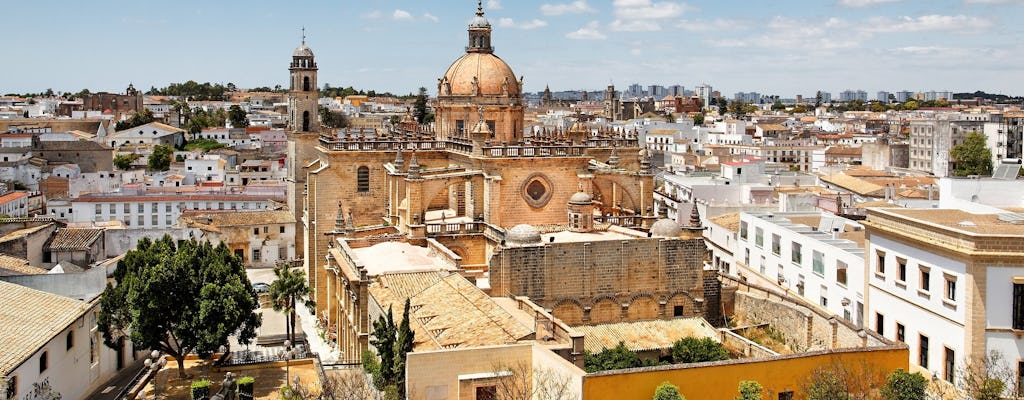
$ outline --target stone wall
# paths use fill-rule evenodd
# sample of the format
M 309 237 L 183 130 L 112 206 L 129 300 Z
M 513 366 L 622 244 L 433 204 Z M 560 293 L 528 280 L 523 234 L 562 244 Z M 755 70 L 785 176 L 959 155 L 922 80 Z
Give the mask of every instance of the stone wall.
M 705 316 L 702 262 L 706 250 L 703 240 L 637 238 L 626 240 L 612 240 L 589 242 L 548 243 L 538 245 L 497 249 L 489 261 L 491 296 L 526 296 L 570 325 L 607 323 L 677 317 Z

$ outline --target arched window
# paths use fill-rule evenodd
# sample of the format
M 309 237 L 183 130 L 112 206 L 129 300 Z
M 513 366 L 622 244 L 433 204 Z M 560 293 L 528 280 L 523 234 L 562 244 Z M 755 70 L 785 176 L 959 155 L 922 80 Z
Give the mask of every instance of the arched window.
M 369 192 L 369 169 L 365 166 L 360 166 L 357 171 L 357 192 Z
M 303 91 L 310 91 L 310 81 L 308 75 L 307 77 L 303 77 Z
M 308 132 L 310 127 L 310 115 L 309 111 L 305 111 L 303 112 L 302 123 L 302 131 L 304 132 Z

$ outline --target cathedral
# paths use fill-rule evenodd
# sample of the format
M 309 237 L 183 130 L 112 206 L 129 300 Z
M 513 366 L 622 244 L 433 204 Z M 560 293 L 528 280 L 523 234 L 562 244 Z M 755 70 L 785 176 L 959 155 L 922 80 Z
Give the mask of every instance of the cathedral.
M 289 100 L 290 166 L 297 195 L 289 201 L 302 226 L 305 263 L 321 323 L 347 356 L 358 363 L 359 350 L 364 349 L 375 305 L 367 291 L 381 269 L 447 268 L 470 279 L 491 296 L 528 296 L 556 316 L 576 325 L 704 314 L 704 284 L 700 266 L 706 251 L 698 229 L 678 226 L 653 214 L 653 177 L 649 153 L 633 134 L 594 129 L 579 121 L 567 129 L 550 130 L 524 126 L 523 78 L 515 75 L 511 66 L 494 53 L 491 27 L 480 4 L 469 24 L 466 50 L 437 79 L 434 123 L 420 126 L 409 114 L 396 126 L 373 133 L 321 130 L 316 121 L 316 62 L 305 42 L 293 54 Z

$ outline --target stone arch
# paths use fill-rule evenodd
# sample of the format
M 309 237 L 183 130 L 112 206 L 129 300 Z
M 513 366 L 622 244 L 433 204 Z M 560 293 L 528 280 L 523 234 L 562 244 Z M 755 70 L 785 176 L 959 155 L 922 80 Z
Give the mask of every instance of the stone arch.
M 621 322 L 622 312 L 622 305 L 614 296 L 603 296 L 602 297 L 596 298 L 591 307 L 590 316 L 590 323 L 596 324 L 607 323 L 614 323 Z
M 621 205 L 623 209 L 629 209 L 633 210 L 638 214 L 643 214 L 644 210 L 639 209 L 640 205 L 640 195 L 633 193 L 633 184 L 617 179 L 613 179 L 606 177 L 598 177 L 593 180 L 593 185 L 595 193 L 600 195 L 602 213 L 610 213 L 616 205 Z M 613 183 L 618 186 L 617 199 L 617 203 L 613 201 Z
M 584 308 L 578 300 L 572 299 L 562 299 L 555 303 L 551 310 L 552 316 L 571 326 L 583 324 Z
M 631 321 L 650 320 L 658 319 L 659 315 L 659 304 L 653 295 L 646 293 L 639 293 L 633 296 L 626 311 L 627 313 L 627 320 Z
M 445 177 L 426 180 L 423 184 L 422 195 L 424 211 L 433 210 L 437 209 L 439 202 L 443 200 L 447 203 L 447 199 L 443 197 L 439 199 L 438 196 L 448 196 L 450 188 L 454 186 L 459 186 L 462 200 L 459 204 L 463 206 L 456 210 L 456 215 L 473 217 L 480 212 L 477 196 L 482 196 L 483 183 L 479 175 L 461 175 L 463 176 Z M 467 191 L 463 185 L 470 183 L 472 187 L 472 191 Z
M 694 297 L 689 293 L 685 291 L 678 291 L 667 296 L 665 316 L 668 317 L 690 317 L 699 316 L 703 315 L 697 309 L 697 303 Z

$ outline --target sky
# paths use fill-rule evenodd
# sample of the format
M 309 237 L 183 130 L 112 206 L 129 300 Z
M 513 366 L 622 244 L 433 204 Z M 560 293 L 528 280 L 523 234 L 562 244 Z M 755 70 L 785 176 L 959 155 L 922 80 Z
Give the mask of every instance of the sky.
M 603 89 L 611 82 L 621 91 L 631 83 L 694 86 L 705 82 L 728 96 L 740 91 L 792 97 L 823 91 L 866 90 L 872 99 L 877 91 L 975 90 L 1024 96 L 1024 0 L 730 0 L 708 1 L 609 0 L 484 0 L 484 10 L 494 29 L 492 41 L 497 54 L 525 79 L 525 91 Z M 438 77 L 463 53 L 467 42 L 466 25 L 476 10 L 475 0 L 214 1 L 196 0 L 157 1 L 143 0 L 105 1 L 52 0 L 44 3 L 23 1 L 3 5 L 7 38 L 0 47 L 0 93 L 54 91 L 122 91 L 130 83 L 141 89 L 186 81 L 230 83 L 243 87 L 286 85 L 291 52 L 300 44 L 303 26 L 319 67 L 319 83 L 403 94 L 424 86 L 434 93 Z

